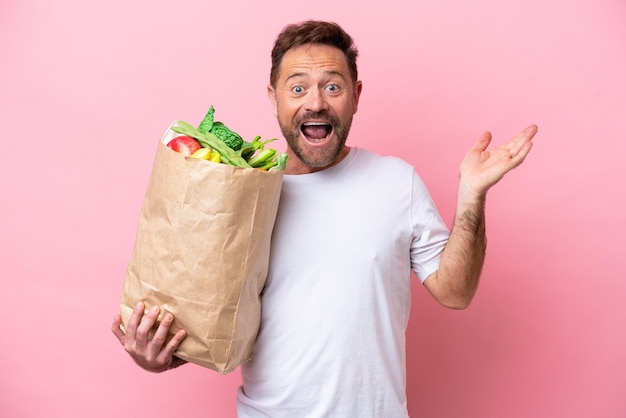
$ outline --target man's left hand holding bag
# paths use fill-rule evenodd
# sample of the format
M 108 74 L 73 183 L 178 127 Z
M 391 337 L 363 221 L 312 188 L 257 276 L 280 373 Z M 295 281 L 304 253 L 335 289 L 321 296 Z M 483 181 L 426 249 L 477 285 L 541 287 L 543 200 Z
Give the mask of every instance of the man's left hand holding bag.
M 151 339 L 150 333 L 159 315 L 160 310 L 158 306 L 154 306 L 146 313 L 144 302 L 138 302 L 135 307 L 124 331 L 122 327 L 121 315 L 115 315 L 112 327 L 112 332 L 132 358 L 139 366 L 148 371 L 158 373 L 180 366 L 187 362 L 172 355 L 186 336 L 186 331 L 181 329 L 168 342 L 166 338 L 174 319 L 173 314 L 166 312 Z

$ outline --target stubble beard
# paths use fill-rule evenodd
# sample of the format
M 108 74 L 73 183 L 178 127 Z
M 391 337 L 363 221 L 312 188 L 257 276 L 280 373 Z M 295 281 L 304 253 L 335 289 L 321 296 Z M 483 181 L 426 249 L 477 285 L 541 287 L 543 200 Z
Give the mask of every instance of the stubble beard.
M 316 168 L 323 168 L 328 166 L 335 162 L 344 148 L 350 129 L 352 121 L 352 115 L 348 120 L 341 122 L 339 118 L 326 112 L 310 113 L 295 119 L 291 125 L 283 124 L 278 117 L 279 125 L 283 135 L 289 147 L 298 159 L 304 163 L 307 167 Z M 300 129 L 304 121 L 309 119 L 322 119 L 329 123 L 333 128 L 334 141 L 325 147 L 315 148 L 310 148 L 300 142 L 302 133 Z

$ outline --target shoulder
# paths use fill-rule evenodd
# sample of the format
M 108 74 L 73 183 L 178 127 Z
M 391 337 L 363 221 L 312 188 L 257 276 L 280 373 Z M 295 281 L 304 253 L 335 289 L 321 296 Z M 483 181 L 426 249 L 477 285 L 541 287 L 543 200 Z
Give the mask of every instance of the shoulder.
M 412 190 L 414 196 L 422 196 L 428 193 L 427 187 L 423 180 L 416 170 L 414 166 L 401 158 L 395 156 L 378 154 L 363 148 L 356 148 L 354 157 L 356 170 L 361 173 L 365 173 L 369 183 L 387 188 L 392 193 L 397 192 L 396 186 L 402 190 Z
M 398 157 L 391 155 L 384 155 L 377 153 L 365 148 L 352 147 L 352 151 L 355 155 L 355 160 L 364 162 L 368 162 L 377 164 L 384 165 L 391 167 L 409 168 L 413 171 L 413 166 L 404 160 Z
M 363 148 L 353 148 L 355 164 L 363 168 L 399 175 L 409 175 L 413 176 L 415 173 L 415 168 L 410 164 L 404 160 L 398 157 L 389 155 L 382 155 Z

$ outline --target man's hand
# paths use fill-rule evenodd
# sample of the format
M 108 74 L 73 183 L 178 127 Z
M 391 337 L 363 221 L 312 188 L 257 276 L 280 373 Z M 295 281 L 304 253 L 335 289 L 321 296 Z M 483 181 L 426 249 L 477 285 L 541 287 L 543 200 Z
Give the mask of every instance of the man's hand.
M 186 336 L 185 330 L 179 330 L 166 344 L 166 339 L 174 318 L 171 313 L 165 313 L 153 337 L 149 340 L 149 334 L 157 319 L 160 311 L 158 306 L 154 306 L 144 316 L 145 303 L 139 302 L 135 307 L 126 327 L 126 334 L 121 328 L 121 318 L 119 314 L 115 316 L 112 326 L 112 331 L 136 363 L 144 369 L 153 372 L 163 372 L 186 362 L 172 355 Z
M 531 140 L 538 131 L 537 125 L 530 125 L 510 140 L 499 147 L 487 150 L 492 138 L 490 132 L 485 132 L 466 156 L 461 165 L 461 176 L 459 192 L 459 199 L 464 200 L 484 199 L 488 189 L 494 185 L 508 172 L 522 163 L 532 147 Z

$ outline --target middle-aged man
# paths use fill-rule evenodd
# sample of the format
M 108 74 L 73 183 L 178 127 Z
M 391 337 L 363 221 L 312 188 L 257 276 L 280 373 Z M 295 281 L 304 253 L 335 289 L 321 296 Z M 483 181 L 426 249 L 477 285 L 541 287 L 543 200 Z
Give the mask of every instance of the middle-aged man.
M 236 396 L 239 417 L 407 417 L 405 332 L 410 310 L 410 271 L 414 271 L 427 290 L 444 306 L 456 309 L 466 308 L 476 292 L 485 255 L 486 242 L 484 209 L 487 190 L 523 161 L 530 150 L 537 126 L 531 125 L 504 145 L 487 151 L 492 136 L 485 132 L 461 163 L 456 213 L 451 231 L 445 226 L 424 184 L 410 165 L 396 158 L 379 156 L 361 148 L 345 146 L 362 89 L 356 66 L 357 51 L 350 36 L 332 22 L 308 21 L 285 27 L 274 44 L 268 94 L 287 144 L 289 157 L 271 249 L 270 271 L 262 295 L 262 319 L 253 359 L 241 366 L 243 382 Z M 167 313 L 152 340 L 147 336 L 158 314 L 158 307 L 146 313 L 140 301 L 123 334 L 118 314 L 111 329 L 131 356 L 142 368 L 159 373 L 183 363 L 172 355 L 186 334 L 182 329 L 168 342 L 165 338 L 173 317 Z M 391 142 L 394 138 L 379 138 Z

